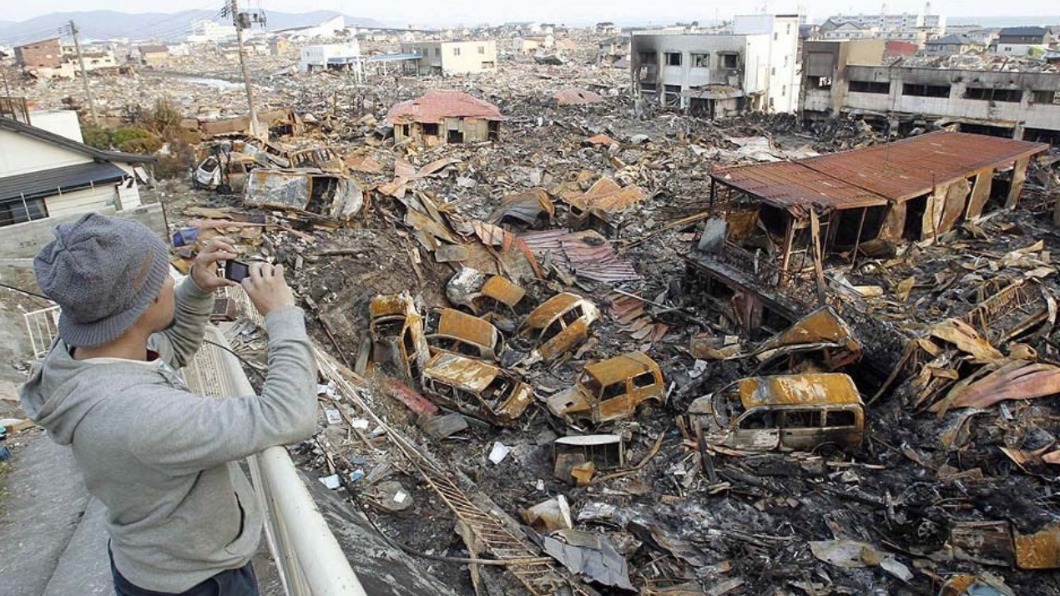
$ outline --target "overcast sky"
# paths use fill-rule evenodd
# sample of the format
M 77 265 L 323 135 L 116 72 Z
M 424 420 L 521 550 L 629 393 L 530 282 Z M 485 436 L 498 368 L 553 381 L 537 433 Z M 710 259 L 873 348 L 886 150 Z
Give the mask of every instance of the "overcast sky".
M 397 2 L 367 2 L 351 0 L 241 0 L 248 7 L 289 12 L 305 12 L 317 9 L 336 10 L 352 16 L 372 18 L 393 25 L 422 24 L 471 24 L 530 20 L 572 24 L 605 21 L 651 23 L 667 23 L 679 20 L 703 20 L 762 11 L 763 6 L 771 13 L 808 12 L 812 20 L 820 20 L 835 12 L 873 13 L 881 11 L 881 3 L 859 0 L 724 0 L 713 3 L 672 0 L 666 2 L 639 0 L 534 0 L 530 1 L 500 0 L 401 0 Z M 224 0 L 168 0 L 163 3 L 146 3 L 141 0 L 35 0 L 31 2 L 0 0 L 5 7 L 0 13 L 0 20 L 22 20 L 53 12 L 80 11 L 107 9 L 124 12 L 173 12 L 190 9 L 219 9 Z M 1048 18 L 1049 23 L 1055 22 L 1060 14 L 1060 3 L 1055 0 L 1021 0 L 1013 3 L 994 0 L 936 0 L 931 3 L 932 11 L 949 17 L 972 16 L 1034 16 Z M 922 12 L 924 2 L 912 0 L 890 0 L 885 3 L 887 12 Z

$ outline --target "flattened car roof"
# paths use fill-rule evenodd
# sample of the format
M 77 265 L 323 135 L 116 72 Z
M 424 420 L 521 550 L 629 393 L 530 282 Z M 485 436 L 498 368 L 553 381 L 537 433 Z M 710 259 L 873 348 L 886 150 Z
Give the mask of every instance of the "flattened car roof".
M 862 404 L 861 398 L 855 385 L 849 375 L 838 373 L 811 373 L 813 374 L 783 375 L 745 378 L 737 382 L 737 388 L 743 407 L 747 409 L 762 406 L 780 406 L 803 405 L 812 406 Z

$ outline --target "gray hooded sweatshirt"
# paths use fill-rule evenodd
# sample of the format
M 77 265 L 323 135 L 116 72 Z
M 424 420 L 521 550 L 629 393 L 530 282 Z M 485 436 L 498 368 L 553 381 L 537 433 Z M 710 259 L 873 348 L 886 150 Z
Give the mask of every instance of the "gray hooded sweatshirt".
M 115 565 L 124 577 L 141 588 L 168 593 L 185 591 L 219 572 L 245 566 L 259 546 L 263 516 L 251 486 L 237 461 L 269 447 L 297 442 L 314 434 L 316 419 L 316 373 L 301 309 L 292 306 L 269 313 L 265 320 L 268 334 L 268 372 L 261 395 L 216 399 L 192 395 L 174 371 L 188 363 L 199 348 L 213 303 L 212 295 L 200 290 L 189 277 L 177 288 L 175 326 L 150 338 L 149 346 L 160 358 L 146 362 L 111 358 L 74 360 L 69 346 L 58 339 L 21 392 L 22 408 L 59 444 L 71 446 L 90 493 L 107 507 L 106 519 Z

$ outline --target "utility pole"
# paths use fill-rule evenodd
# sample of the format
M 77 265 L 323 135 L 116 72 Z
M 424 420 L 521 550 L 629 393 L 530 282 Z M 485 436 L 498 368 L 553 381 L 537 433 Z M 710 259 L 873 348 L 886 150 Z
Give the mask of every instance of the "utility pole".
M 2 75 L 5 92 L 5 96 L 9 98 L 11 97 L 11 95 L 6 74 L 6 67 L 0 67 L 0 75 Z
M 99 127 L 99 120 L 91 93 L 84 62 L 77 28 L 73 20 L 69 20 L 69 25 L 74 41 L 80 67 L 81 76 L 83 84 L 85 96 L 89 107 L 90 113 L 94 126 Z
M 236 31 L 241 71 L 245 86 L 249 110 L 250 130 L 252 136 L 259 137 L 258 122 L 252 87 L 249 77 L 246 64 L 246 54 L 243 41 L 243 28 L 248 25 L 250 20 L 239 13 L 237 0 L 231 0 L 231 10 Z

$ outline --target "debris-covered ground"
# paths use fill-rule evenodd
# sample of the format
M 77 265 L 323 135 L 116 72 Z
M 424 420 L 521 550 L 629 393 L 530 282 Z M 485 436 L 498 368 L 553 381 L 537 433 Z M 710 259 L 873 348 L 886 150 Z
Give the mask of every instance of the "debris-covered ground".
M 688 411 L 692 401 L 764 372 L 752 338 L 740 339 L 729 319 L 703 299 L 682 257 L 695 249 L 710 208 L 710 172 L 717 167 L 826 153 L 883 141 L 860 122 L 838 121 L 803 130 L 793 117 L 756 115 L 714 123 L 671 113 L 647 112 L 628 95 L 628 71 L 571 63 L 547 66 L 528 61 L 504 62 L 498 73 L 465 80 L 376 75 L 359 85 L 347 74 L 292 75 L 278 62 L 254 68 L 267 108 L 292 108 L 304 127 L 295 135 L 272 138 L 284 151 L 329 146 L 342 161 L 317 171 L 353 181 L 361 192 L 317 210 L 260 200 L 249 185 L 244 196 L 192 188 L 190 176 L 162 182 L 158 188 L 172 231 L 195 228 L 199 239 L 221 233 L 237 238 L 247 255 L 285 264 L 321 350 L 323 431 L 295 450 L 305 470 L 345 491 L 390 540 L 425 558 L 425 568 L 463 594 L 550 593 L 568 579 L 574 593 L 712 594 L 936 594 L 950 581 L 948 594 L 1060 594 L 1060 509 L 1056 492 L 1060 339 L 1055 329 L 1057 277 L 1052 257 L 1060 248 L 1051 213 L 1058 183 L 1055 156 L 1033 166 L 1022 209 L 966 223 L 930 245 L 906 244 L 893 256 L 826 263 L 832 310 L 849 325 L 860 352 L 835 369 L 852 377 L 863 405 L 864 433 L 855 444 L 764 452 L 700 440 Z M 389 106 L 435 88 L 457 89 L 496 105 L 505 116 L 499 141 L 461 145 L 396 143 L 384 119 Z M 189 119 L 203 114 L 238 115 L 242 91 L 143 75 L 140 98 L 113 91 L 108 106 L 150 105 L 165 92 Z M 1021 296 L 990 312 L 1008 332 L 984 339 L 951 322 L 1017 283 Z M 501 345 L 449 338 L 438 308 L 454 308 L 489 322 L 453 324 L 459 332 L 499 330 Z M 772 373 L 830 372 L 813 356 L 790 355 L 768 364 Z M 594 399 L 619 378 L 624 402 L 576 413 L 565 400 Z M 572 87 L 598 93 L 600 103 L 558 106 L 554 92 Z M 239 350 L 263 355 L 260 333 L 238 334 Z M 564 291 L 576 296 L 567 306 L 533 310 Z M 451 559 L 519 559 L 509 566 L 460 563 Z M 612 436 L 567 445 L 555 439 L 588 434 Z M 501 404 L 527 383 L 532 398 Z M 220 73 L 188 63 L 184 74 L 214 76 Z M 592 363 L 634 353 L 647 355 L 598 365 Z M 464 354 L 446 361 L 439 347 Z M 579 383 L 589 396 L 564 392 Z M 453 285 L 462 274 L 477 282 Z

